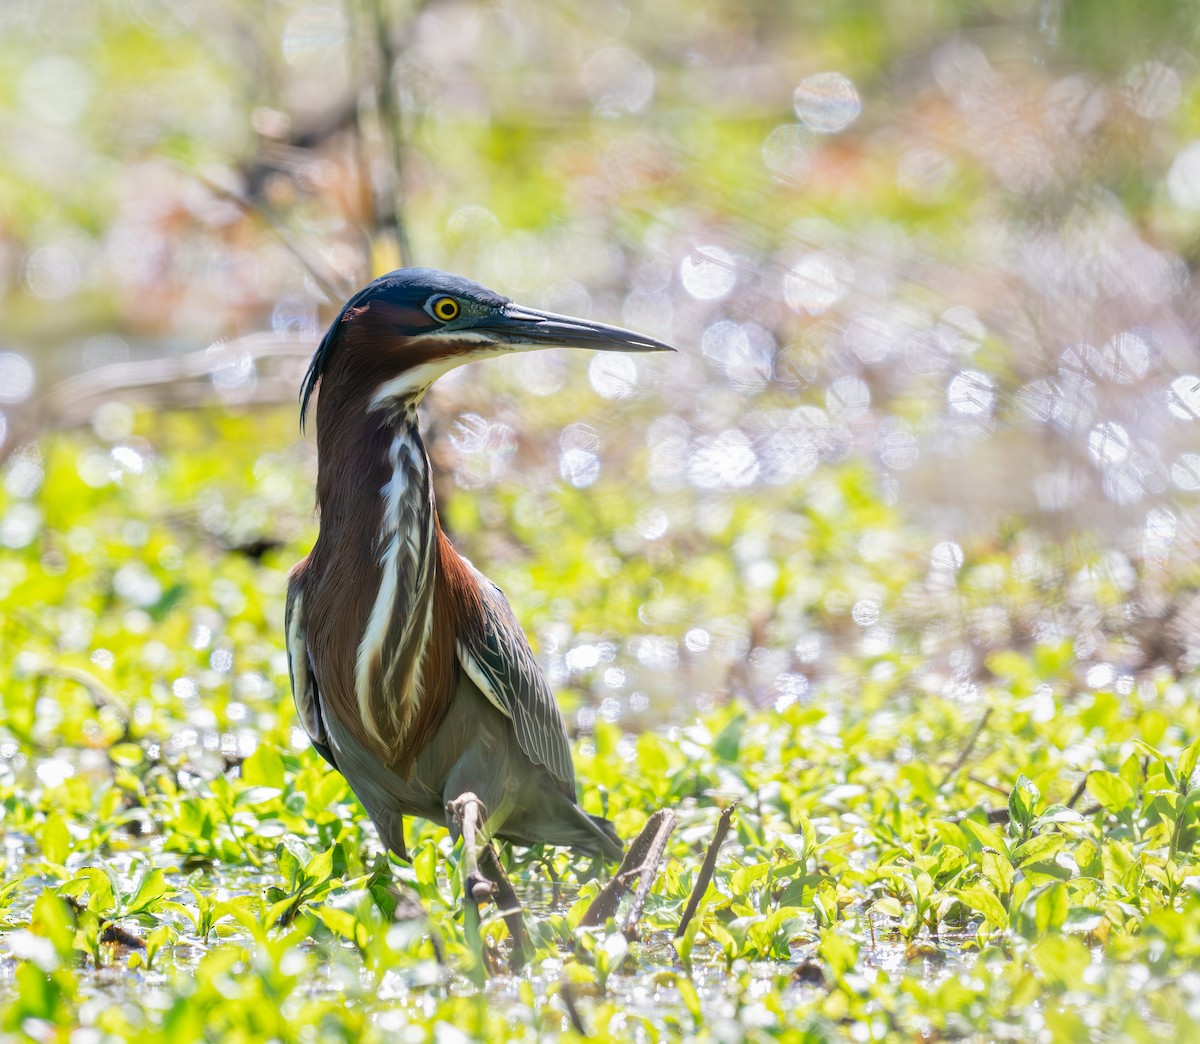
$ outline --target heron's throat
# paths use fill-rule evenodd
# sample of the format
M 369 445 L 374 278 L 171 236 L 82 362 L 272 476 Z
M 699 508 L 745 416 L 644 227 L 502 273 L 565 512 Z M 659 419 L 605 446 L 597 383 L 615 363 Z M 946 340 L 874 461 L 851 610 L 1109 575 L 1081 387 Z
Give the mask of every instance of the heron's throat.
M 418 432 L 414 408 L 396 410 L 389 416 L 387 427 L 391 437 L 386 449 L 388 479 L 379 491 L 379 525 L 374 544 L 379 583 L 362 629 L 355 662 L 355 692 L 362 723 L 373 740 L 389 753 L 404 750 L 413 721 L 421 707 L 423 667 L 432 629 L 436 557 L 436 521 L 430 465 Z

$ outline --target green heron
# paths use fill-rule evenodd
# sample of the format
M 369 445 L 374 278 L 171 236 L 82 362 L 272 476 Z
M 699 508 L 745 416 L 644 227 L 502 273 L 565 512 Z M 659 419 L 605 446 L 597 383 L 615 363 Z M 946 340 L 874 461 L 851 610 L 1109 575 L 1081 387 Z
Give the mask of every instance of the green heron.
M 616 327 L 525 308 L 472 281 L 429 268 L 395 270 L 369 284 L 348 301 L 321 341 L 306 374 L 301 394 L 301 428 L 318 382 L 317 420 L 319 533 L 310 554 L 290 573 L 285 626 L 291 681 L 299 717 L 314 746 L 345 777 L 369 814 L 383 844 L 404 858 L 403 816 L 414 815 L 444 822 L 472 846 L 475 822 L 486 822 L 490 833 L 523 845 L 544 843 L 619 860 L 623 850 L 611 822 L 580 809 L 566 727 L 556 700 L 503 593 L 456 551 L 439 525 L 429 460 L 418 431 L 416 407 L 435 380 L 460 364 L 510 353 L 557 346 L 640 352 L 673 350 L 666 343 Z

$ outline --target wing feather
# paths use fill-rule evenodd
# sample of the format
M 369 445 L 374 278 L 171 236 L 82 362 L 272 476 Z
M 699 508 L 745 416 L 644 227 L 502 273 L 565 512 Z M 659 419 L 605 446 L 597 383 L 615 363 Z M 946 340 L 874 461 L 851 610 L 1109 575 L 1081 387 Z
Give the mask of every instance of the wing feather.
M 320 705 L 320 697 L 313 674 L 308 650 L 302 594 L 299 584 L 294 579 L 288 586 L 285 615 L 286 644 L 290 679 L 294 701 L 301 724 L 316 749 L 329 764 L 337 768 L 332 752 Z
M 530 760 L 547 768 L 560 788 L 574 800 L 576 796 L 574 769 L 563 716 L 548 682 L 538 664 L 503 592 L 472 567 L 471 571 L 479 588 L 483 612 L 483 627 L 458 636 L 457 655 L 463 669 L 488 700 L 512 721 L 520 747 Z

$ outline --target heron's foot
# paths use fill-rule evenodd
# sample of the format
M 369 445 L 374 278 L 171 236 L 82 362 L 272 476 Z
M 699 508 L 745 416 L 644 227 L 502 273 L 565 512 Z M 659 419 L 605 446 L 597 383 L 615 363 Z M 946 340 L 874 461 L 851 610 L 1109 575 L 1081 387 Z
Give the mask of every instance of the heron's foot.
M 497 891 L 497 884 L 479 870 L 479 849 L 478 836 L 481 824 L 486 822 L 486 810 L 482 802 L 476 795 L 468 792 L 449 802 L 446 807 L 448 818 L 461 829 L 463 844 L 462 861 L 464 892 L 476 905 L 495 895 Z

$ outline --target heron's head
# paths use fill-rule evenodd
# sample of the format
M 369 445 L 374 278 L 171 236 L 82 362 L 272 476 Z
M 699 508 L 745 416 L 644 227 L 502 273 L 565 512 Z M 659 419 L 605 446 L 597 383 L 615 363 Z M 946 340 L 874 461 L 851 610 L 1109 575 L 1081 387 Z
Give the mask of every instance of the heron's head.
M 672 351 L 671 345 L 621 328 L 523 307 L 473 281 L 433 269 L 407 268 L 391 272 L 367 285 L 349 300 L 322 339 L 305 376 L 301 394 L 301 426 L 317 383 L 323 385 L 322 400 L 336 387 L 339 400 L 365 400 L 367 408 L 385 410 L 396 405 L 417 402 L 433 382 L 448 371 L 467 362 L 517 352 L 557 346 L 631 352 Z

